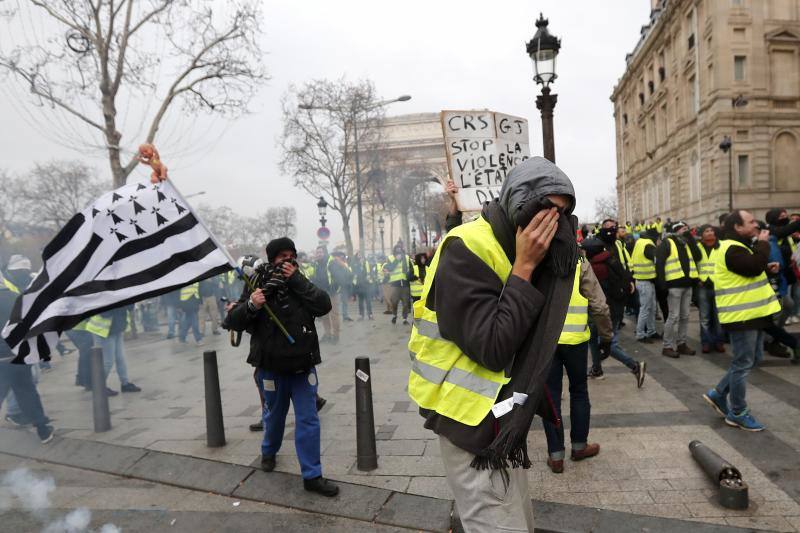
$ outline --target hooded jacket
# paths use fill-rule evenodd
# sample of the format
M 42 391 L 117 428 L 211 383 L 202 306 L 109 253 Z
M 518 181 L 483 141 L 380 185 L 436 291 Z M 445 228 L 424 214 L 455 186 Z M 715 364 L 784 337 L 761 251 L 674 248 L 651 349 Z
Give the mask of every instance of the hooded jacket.
M 426 303 L 427 307 L 437 313 L 437 320 L 441 336 L 455 343 L 470 359 L 491 370 L 499 370 L 509 368 L 517 351 L 546 305 L 543 295 L 528 281 L 511 274 L 504 285 L 491 268 L 469 250 L 461 239 L 453 238 L 441 249 L 437 271 L 448 274 L 434 277 Z M 572 200 L 566 212 L 571 212 L 575 204 L 574 190 L 570 179 L 552 163 L 542 158 L 529 159 L 512 169 L 503 184 L 499 198 L 484 205 L 481 215 L 491 225 L 493 233 L 511 263 L 515 262 L 517 219 L 530 200 L 541 200 L 551 194 L 566 195 Z M 491 411 L 476 427 L 467 426 L 431 411 L 420 409 L 426 428 L 446 437 L 455 445 L 471 453 L 477 454 L 491 443 L 495 435 L 495 419 Z

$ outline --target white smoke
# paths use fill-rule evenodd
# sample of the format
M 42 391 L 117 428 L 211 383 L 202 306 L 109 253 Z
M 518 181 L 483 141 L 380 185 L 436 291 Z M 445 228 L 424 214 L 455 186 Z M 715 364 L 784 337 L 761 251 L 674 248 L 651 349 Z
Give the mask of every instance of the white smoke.
M 32 512 L 36 518 L 45 521 L 44 511 L 50 507 L 50 493 L 56 489 L 53 477 L 38 477 L 27 468 L 18 468 L 4 475 L 0 483 L 0 488 L 7 488 L 11 496 L 6 495 L 0 490 L 0 511 L 6 510 L 15 506 L 20 507 Z M 91 512 L 85 508 L 79 508 L 70 512 L 64 517 L 46 524 L 41 533 L 91 533 L 89 526 L 91 522 Z M 114 524 L 104 524 L 98 533 L 121 533 L 121 529 Z

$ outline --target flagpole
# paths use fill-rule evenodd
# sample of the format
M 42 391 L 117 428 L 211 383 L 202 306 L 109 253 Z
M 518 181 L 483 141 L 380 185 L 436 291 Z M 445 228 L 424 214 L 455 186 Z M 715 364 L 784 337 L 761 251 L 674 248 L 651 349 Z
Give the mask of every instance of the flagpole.
M 212 241 L 219 250 L 221 250 L 228 260 L 230 265 L 245 282 L 252 293 L 256 290 L 250 279 L 244 272 L 206 224 L 181 193 L 175 184 L 174 180 L 168 179 L 167 181 L 171 184 L 174 191 L 179 200 L 183 203 L 201 226 L 208 234 Z M 270 318 L 285 336 L 290 344 L 294 344 L 295 340 L 289 333 L 285 327 L 269 306 L 265 303 L 263 307 L 267 312 Z

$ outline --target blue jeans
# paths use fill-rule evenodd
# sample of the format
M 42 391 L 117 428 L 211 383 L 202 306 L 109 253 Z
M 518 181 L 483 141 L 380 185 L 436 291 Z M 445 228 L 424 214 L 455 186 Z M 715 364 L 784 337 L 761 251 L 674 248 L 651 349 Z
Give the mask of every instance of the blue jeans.
M 124 332 L 110 334 L 104 338 L 93 334 L 95 343 L 101 347 L 103 352 L 103 360 L 105 377 L 108 378 L 112 368 L 116 365 L 116 369 L 121 385 L 125 385 L 129 382 L 125 357 L 124 352 L 123 340 Z
M 636 361 L 626 354 L 619 345 L 617 341 L 618 337 L 618 324 L 614 324 L 611 346 L 611 352 L 610 356 L 623 364 L 631 370 L 635 369 L 637 365 Z M 589 346 L 592 357 L 592 368 L 596 370 L 602 370 L 602 365 L 600 357 L 600 341 L 595 324 L 589 324 L 591 335 L 589 342 Z
M 349 304 L 352 292 L 352 288 L 347 286 L 342 286 L 340 292 L 341 316 L 343 320 L 349 318 Z
M 79 353 L 78 358 L 78 365 L 76 379 L 76 384 L 87 387 L 91 387 L 91 349 L 93 345 L 93 341 L 92 334 L 84 330 L 68 330 L 66 334 L 76 347 Z
M 760 330 L 748 330 L 744 331 L 729 331 L 729 334 L 733 356 L 729 369 L 715 388 L 718 393 L 724 397 L 729 394 L 731 410 L 735 414 L 740 414 L 747 408 L 746 399 L 746 381 L 750 372 L 763 358 L 763 345 L 764 333 Z
M 640 305 L 636 329 L 636 335 L 637 339 L 645 338 L 656 333 L 655 321 L 656 313 L 656 297 L 655 286 L 653 282 L 649 281 L 636 280 L 635 284 L 639 297 L 639 301 Z
M 20 409 L 17 414 L 21 414 L 38 428 L 46 426 L 47 421 L 40 398 L 33 379 L 33 371 L 31 365 L 23 364 L 0 363 L 0 403 L 12 391 Z M 10 412 L 7 414 L 16 414 Z
M 167 305 L 166 308 L 167 325 L 168 329 L 167 336 L 170 337 L 174 337 L 177 321 L 177 311 L 176 306 L 172 305 Z
M 184 309 L 179 330 L 179 339 L 181 342 L 185 342 L 190 328 L 191 328 L 195 341 L 199 343 L 202 338 L 199 328 L 199 318 L 198 309 Z
M 591 405 L 589 399 L 586 370 L 587 366 L 587 342 L 576 345 L 566 345 L 558 344 L 546 383 L 557 414 L 561 419 L 561 403 L 563 370 L 566 369 L 569 383 L 570 403 L 570 436 L 573 447 L 578 444 L 581 449 L 587 442 L 589 430 Z M 548 452 L 553 459 L 563 459 L 565 447 L 563 422 L 557 427 L 551 422 L 543 419 L 543 424 L 547 440 Z
M 714 344 L 723 342 L 724 336 L 719 320 L 713 287 L 712 289 L 701 284 L 698 288 L 698 303 L 700 319 L 700 328 L 701 342 L 704 344 Z
M 285 421 L 290 401 L 294 405 L 295 423 L 295 446 L 303 479 L 313 479 L 322 476 L 320 442 L 320 423 L 316 407 L 317 379 L 316 369 L 312 368 L 308 373 L 280 374 L 259 369 L 259 381 L 266 408 L 262 409 L 264 430 L 262 445 L 262 456 L 274 457 L 280 449 L 284 435 Z
M 17 416 L 22 414 L 22 408 L 17 400 L 13 390 L 9 390 L 6 397 L 7 416 Z M 29 366 L 32 376 L 32 382 L 35 386 L 38 384 L 40 376 L 40 369 L 38 365 L 22 365 L 25 366 Z M 2 397 L 0 397 L 0 402 L 2 402 Z

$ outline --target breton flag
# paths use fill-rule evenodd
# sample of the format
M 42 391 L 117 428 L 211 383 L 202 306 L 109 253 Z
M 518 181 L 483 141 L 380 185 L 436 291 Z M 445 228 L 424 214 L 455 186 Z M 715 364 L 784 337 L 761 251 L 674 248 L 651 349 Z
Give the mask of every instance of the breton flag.
M 33 364 L 41 360 L 47 360 L 61 333 L 72 328 L 84 319 L 98 313 L 162 294 L 233 268 L 232 260 L 169 181 L 156 183 L 132 183 L 105 194 L 70 220 L 42 251 L 43 267 L 17 300 L 1 335 L 17 355 L 13 362 Z

